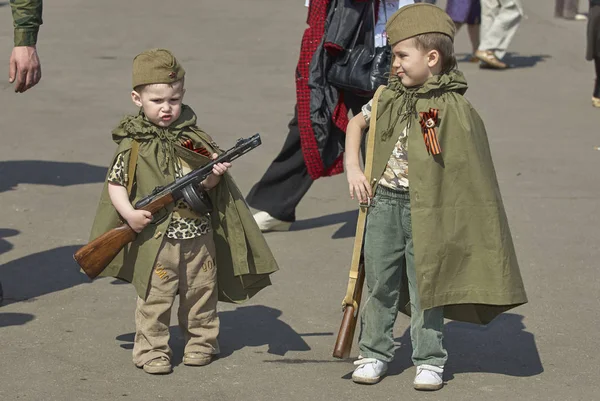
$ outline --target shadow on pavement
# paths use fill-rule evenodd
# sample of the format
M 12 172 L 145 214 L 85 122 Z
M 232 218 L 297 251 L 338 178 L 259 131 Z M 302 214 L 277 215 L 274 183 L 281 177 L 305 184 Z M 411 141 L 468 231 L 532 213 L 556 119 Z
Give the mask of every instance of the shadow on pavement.
M 33 254 L 4 264 L 0 266 L 0 276 L 4 292 L 4 304 L 32 300 L 42 295 L 63 290 L 89 281 L 86 275 L 78 271 L 78 267 L 73 259 L 73 254 L 81 245 L 65 246 L 54 249 Z
M 283 314 L 280 310 L 260 305 L 255 306 L 239 307 L 235 310 L 219 313 L 221 324 L 219 340 L 221 351 L 221 357 L 225 357 L 245 347 L 255 347 L 268 345 L 267 353 L 276 355 L 283 356 L 289 351 L 307 351 L 311 349 L 302 337 L 311 336 L 329 336 L 334 333 L 307 333 L 299 334 L 287 323 L 278 318 Z
M 14 188 L 21 183 L 66 186 L 91 183 L 103 182 L 106 176 L 107 168 L 78 162 L 65 162 L 30 160 L 20 160 L 16 161 L 4 161 L 0 162 L 0 193 Z
M 493 373 L 511 376 L 526 377 L 538 375 L 544 371 L 533 334 L 525 331 L 526 327 L 523 323 L 523 316 L 510 313 L 506 313 L 499 316 L 487 326 L 481 326 L 453 321 L 446 324 L 444 330 L 444 343 L 449 355 L 444 374 L 445 381 L 453 380 L 455 374 L 474 372 L 481 373 Z M 395 340 L 401 344 L 396 351 L 394 362 L 390 363 L 389 375 L 396 375 L 413 366 L 411 359 L 412 350 L 409 329 L 400 337 Z
M 5 238 L 15 236 L 21 233 L 20 232 L 20 231 L 12 229 L 0 229 L 0 255 L 13 249 L 13 245 L 8 241 L 3 239 Z
M 357 218 L 358 218 L 358 210 L 352 210 L 350 211 L 342 212 L 310 219 L 300 220 L 293 223 L 289 231 L 298 231 L 340 224 L 344 224 L 330 237 L 333 239 L 339 239 L 353 237 L 355 234 Z
M 505 58 L 507 63 L 511 66 L 511 69 L 526 68 L 533 67 L 551 57 L 553 56 L 548 55 L 534 55 L 526 56 L 520 55 L 516 53 L 508 53 Z
M 33 320 L 34 319 L 34 315 L 23 313 L 0 313 L 0 328 L 10 326 L 23 325 Z
M 520 55 L 517 53 L 507 53 L 503 60 L 511 66 L 511 69 L 528 68 L 536 66 L 537 64 L 546 60 L 552 57 L 551 55 L 530 55 L 528 56 Z M 456 58 L 459 63 L 469 63 L 471 59 L 472 55 L 471 53 L 457 53 Z M 473 63 L 479 63 L 477 60 Z
M 233 311 L 219 312 L 220 324 L 219 344 L 221 353 L 218 358 L 224 358 L 246 347 L 260 347 L 268 344 L 268 354 L 283 356 L 289 351 L 307 351 L 311 349 L 302 337 L 311 336 L 330 336 L 334 333 L 311 333 L 299 334 L 290 326 L 279 318 L 283 312 L 276 309 L 260 305 L 255 306 L 239 307 Z M 169 344 L 173 352 L 172 364 L 177 365 L 181 363 L 184 347 L 184 340 L 178 326 L 170 326 L 170 337 Z M 133 349 L 134 332 L 116 336 L 117 341 L 128 342 L 119 346 L 123 349 Z M 173 307 L 177 307 L 177 299 Z

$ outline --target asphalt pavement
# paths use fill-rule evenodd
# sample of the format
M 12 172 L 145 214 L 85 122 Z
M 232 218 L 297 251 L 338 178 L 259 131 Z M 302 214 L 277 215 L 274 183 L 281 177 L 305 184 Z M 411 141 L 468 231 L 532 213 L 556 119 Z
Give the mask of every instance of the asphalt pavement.
M 273 278 L 273 284 L 243 306 L 220 304 L 222 356 L 207 367 L 193 368 L 181 364 L 183 343 L 174 314 L 171 326 L 175 371 L 168 376 L 154 377 L 133 366 L 131 359 L 136 294 L 132 286 L 108 278 L 90 282 L 75 266 L 71 254 L 86 242 L 108 164 L 115 148 L 109 133 L 123 115 L 137 112 L 129 98 L 132 57 L 150 47 L 166 47 L 173 51 L 187 70 L 185 102 L 197 112 L 199 125 L 226 149 L 238 138 L 261 132 L 263 145 L 237 161 L 231 171 L 245 194 L 282 147 L 295 102 L 294 71 L 307 12 L 301 0 L 158 1 L 154 0 L 104 1 L 53 0 L 47 2 L 38 46 L 44 73 L 40 84 L 24 94 L 15 95 L 5 80 L 0 86 L 0 276 L 5 298 L 0 310 L 0 400 L 336 400 L 599 400 L 600 280 L 598 271 L 600 222 L 600 110 L 591 108 L 593 65 L 584 59 L 585 23 L 553 19 L 553 4 L 546 0 L 525 0 L 526 17 L 510 49 L 515 68 L 507 71 L 480 70 L 476 64 L 461 61 L 460 67 L 469 81 L 468 97 L 485 121 L 499 181 L 530 303 L 497 318 L 486 327 L 447 321 L 445 342 L 450 355 L 445 374 L 446 387 L 438 393 L 421 393 L 411 389 L 415 371 L 410 360 L 409 319 L 400 315 L 394 328 L 398 349 L 387 378 L 375 386 L 360 386 L 351 382 L 352 361 L 338 361 L 330 356 L 341 316 L 357 214 L 355 202 L 348 198 L 345 176 L 317 180 L 297 210 L 298 219 L 290 232 L 266 234 L 281 269 Z M 0 2 L 0 76 L 6 77 L 13 38 L 9 5 Z M 456 39 L 460 60 L 471 50 L 465 30 Z

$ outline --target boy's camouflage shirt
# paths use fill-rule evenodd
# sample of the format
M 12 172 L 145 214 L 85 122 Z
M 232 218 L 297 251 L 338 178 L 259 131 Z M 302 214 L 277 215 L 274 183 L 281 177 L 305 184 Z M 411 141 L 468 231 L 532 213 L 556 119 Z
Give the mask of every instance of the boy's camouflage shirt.
M 39 27 L 43 22 L 42 19 L 43 0 L 10 0 L 10 3 L 12 11 L 14 28 L 14 46 L 36 46 Z

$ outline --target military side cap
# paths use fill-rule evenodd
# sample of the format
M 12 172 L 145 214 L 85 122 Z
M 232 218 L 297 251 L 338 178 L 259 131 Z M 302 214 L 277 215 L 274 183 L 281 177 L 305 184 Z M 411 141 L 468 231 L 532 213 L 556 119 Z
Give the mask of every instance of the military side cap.
M 428 33 L 440 33 L 448 35 L 453 41 L 456 29 L 454 23 L 447 13 L 440 8 L 434 5 L 425 3 L 418 3 L 410 5 L 404 6 L 392 15 L 386 23 L 386 29 L 388 38 L 391 45 L 395 44 L 401 41 L 415 36 Z
M 184 77 L 185 71 L 171 52 L 165 49 L 151 49 L 136 56 L 133 61 L 132 86 L 134 88 L 141 85 L 165 83 L 169 84 L 178 81 Z

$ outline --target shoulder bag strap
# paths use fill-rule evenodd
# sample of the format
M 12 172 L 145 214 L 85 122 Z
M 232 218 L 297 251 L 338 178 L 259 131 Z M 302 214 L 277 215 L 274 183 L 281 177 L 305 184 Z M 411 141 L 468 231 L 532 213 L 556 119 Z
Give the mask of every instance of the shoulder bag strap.
M 127 192 L 131 197 L 131 192 L 135 178 L 135 174 L 139 149 L 139 142 L 133 140 L 131 149 L 130 154 L 127 177 L 128 177 L 127 184 Z

